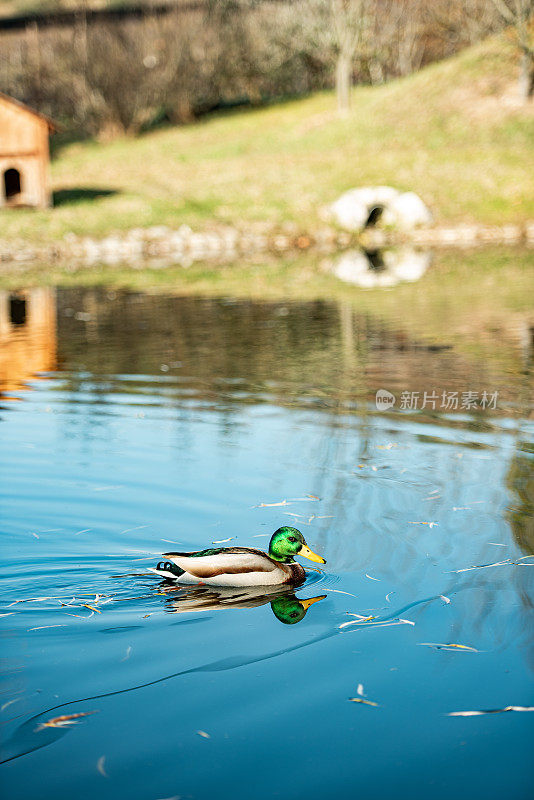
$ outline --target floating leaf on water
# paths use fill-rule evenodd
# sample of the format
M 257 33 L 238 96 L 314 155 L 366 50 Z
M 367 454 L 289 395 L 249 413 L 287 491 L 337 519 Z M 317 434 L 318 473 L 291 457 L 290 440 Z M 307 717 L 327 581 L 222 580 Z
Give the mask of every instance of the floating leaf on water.
M 238 537 L 230 537 L 222 540 L 215 540 L 211 543 L 216 544 L 221 544 L 229 542 Z
M 141 618 L 145 619 L 151 616 L 149 615 L 151 614 L 147 614 L 145 615 Z
M 107 778 L 109 777 L 105 769 L 105 756 L 101 756 L 98 760 L 96 766 L 97 770 L 102 776 Z
M 438 525 L 438 523 L 434 521 L 409 521 L 408 524 L 424 525 L 428 525 L 430 529 L 431 528 Z
M 21 697 L 17 697 L 6 702 L 0 707 L 0 712 L 2 712 L 5 710 L 11 705 L 21 700 L 22 699 Z
M 351 697 L 350 696 L 349 701 L 356 703 L 359 703 L 375 707 L 378 707 L 378 703 L 365 699 L 361 697 Z
M 460 716 L 464 717 L 510 712 L 523 712 L 534 711 L 534 706 L 529 707 L 517 706 L 509 706 L 499 709 L 480 710 L 468 711 L 450 712 L 445 715 L 450 716 Z
M 366 573 L 365 575 L 368 579 L 380 582 L 380 579 L 375 578 Z
M 206 732 L 202 730 L 197 730 L 196 733 L 200 736 L 207 739 L 211 738 L 209 734 Z
M 451 602 L 450 598 L 446 597 L 448 596 L 440 595 L 440 599 L 446 604 L 450 604 Z
M 457 574 L 469 571 L 480 569 L 488 568 L 503 565 L 510 564 L 514 563 L 510 559 L 506 559 L 500 562 L 496 562 L 489 564 L 480 565 L 476 565 L 456 570 L 448 571 L 451 573 Z
M 61 627 L 65 627 L 67 625 L 63 624 L 56 624 L 54 625 L 50 625 L 34 627 L 35 628 L 28 629 L 28 632 L 33 631 L 41 630 L 45 629 Z
M 357 689 L 357 695 L 362 696 L 364 695 L 364 689 L 363 684 L 359 683 Z
M 48 597 L 42 597 L 22 599 L 14 601 L 7 605 L 6 607 L 10 607 L 14 605 L 19 603 L 32 602 L 42 602 L 57 599 L 62 599 L 55 597 L 50 596 Z
M 269 507 L 275 507 L 286 506 L 290 504 L 287 500 L 283 500 L 283 501 L 272 503 L 261 503 L 254 507 L 260 508 Z
M 84 607 L 97 613 L 100 614 L 102 613 L 99 609 L 92 605 L 88 604 L 83 604 L 83 608 Z
M 424 642 L 422 643 L 418 643 L 419 645 L 432 647 L 436 649 L 455 650 L 459 650 L 473 652 L 479 652 L 477 649 L 470 646 L 454 643 L 430 643 Z
M 58 716 L 40 724 L 35 730 L 38 731 L 47 728 L 61 728 L 76 724 L 76 719 L 97 713 L 97 711 L 91 711 L 89 712 L 79 712 L 74 714 Z
M 386 599 L 387 602 L 390 602 L 389 597 L 397 592 L 393 591 L 392 591 L 387 594 L 385 599 Z
M 375 627 L 383 627 L 403 625 L 404 624 L 415 625 L 415 623 L 409 620 L 398 618 L 390 620 L 381 620 L 374 617 L 369 617 L 367 618 L 359 619 L 343 623 L 337 627 L 340 629 L 353 625 L 361 625 L 362 628 Z
M 6 613 L 2 613 L 1 612 L 0 617 L 6 617 L 14 614 L 16 612 L 7 612 Z
M 356 598 L 358 596 L 357 595 L 341 590 L 327 588 L 327 589 L 324 590 L 330 593 L 338 593 Z
M 369 624 L 373 620 L 377 618 L 373 616 L 363 617 L 355 614 L 351 616 L 359 617 L 357 619 L 343 623 L 337 627 L 341 629 L 348 626 L 360 624 Z M 381 624 L 380 622 L 376 624 Z
M 138 530 L 144 529 L 148 527 L 148 525 L 144 524 L 146 525 L 141 525 L 131 528 L 120 531 L 118 535 L 123 534 L 131 532 Z
M 312 500 L 318 501 L 321 499 L 317 496 L 312 494 L 308 494 L 307 497 Z
M 466 510 L 472 510 L 471 507 L 474 504 L 480 504 L 484 502 L 485 501 L 472 501 L 470 505 L 469 506 L 459 507 L 453 507 L 452 509 L 453 511 Z

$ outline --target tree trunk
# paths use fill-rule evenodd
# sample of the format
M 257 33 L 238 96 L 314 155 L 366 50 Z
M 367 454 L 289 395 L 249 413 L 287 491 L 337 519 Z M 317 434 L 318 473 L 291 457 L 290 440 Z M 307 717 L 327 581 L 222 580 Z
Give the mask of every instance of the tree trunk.
M 519 81 L 519 93 L 522 100 L 527 101 L 534 95 L 534 55 L 529 51 L 523 50 L 521 57 Z
M 347 113 L 350 109 L 351 101 L 351 94 L 350 92 L 352 80 L 352 65 L 350 56 L 346 53 L 340 52 L 338 56 L 336 67 L 336 90 L 338 106 L 338 111 L 343 114 Z

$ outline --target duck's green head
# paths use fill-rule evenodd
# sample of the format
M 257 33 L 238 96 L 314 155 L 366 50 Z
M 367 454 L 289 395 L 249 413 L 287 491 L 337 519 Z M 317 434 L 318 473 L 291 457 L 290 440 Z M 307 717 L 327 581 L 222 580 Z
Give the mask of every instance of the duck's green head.
M 299 599 L 293 594 L 276 598 L 271 603 L 271 607 L 274 614 L 283 624 L 294 624 L 300 622 L 306 614 L 309 607 L 314 603 L 325 598 L 326 594 L 304 600 Z
M 272 559 L 286 563 L 292 562 L 295 555 L 303 556 L 318 563 L 325 564 L 326 560 L 312 551 L 310 549 L 306 543 L 303 535 L 298 529 L 284 525 L 275 531 L 270 541 L 269 548 L 269 555 Z

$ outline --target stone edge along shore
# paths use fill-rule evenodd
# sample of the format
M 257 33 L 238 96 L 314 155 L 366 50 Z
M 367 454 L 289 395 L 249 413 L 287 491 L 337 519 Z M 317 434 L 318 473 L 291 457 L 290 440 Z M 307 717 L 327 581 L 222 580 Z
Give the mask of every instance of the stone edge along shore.
M 142 268 L 146 265 L 188 267 L 197 262 L 216 262 L 231 263 L 240 259 L 269 253 L 273 255 L 294 252 L 312 251 L 327 254 L 353 247 L 360 247 L 376 249 L 408 244 L 418 247 L 474 247 L 488 245 L 519 245 L 534 246 L 534 221 L 521 225 L 510 224 L 499 226 L 467 225 L 417 228 L 405 233 L 393 232 L 377 228 L 367 229 L 359 233 L 350 233 L 331 227 L 323 227 L 311 233 L 299 230 L 298 226 L 288 225 L 281 231 L 243 231 L 227 227 L 204 232 L 195 232 L 185 224 L 176 229 L 160 226 L 145 229 L 137 228 L 100 239 L 67 234 L 61 241 L 41 246 L 31 245 L 23 241 L 0 241 L 0 268 L 38 262 L 59 265 L 70 264 L 73 268 L 96 265 L 113 266 L 121 265 Z

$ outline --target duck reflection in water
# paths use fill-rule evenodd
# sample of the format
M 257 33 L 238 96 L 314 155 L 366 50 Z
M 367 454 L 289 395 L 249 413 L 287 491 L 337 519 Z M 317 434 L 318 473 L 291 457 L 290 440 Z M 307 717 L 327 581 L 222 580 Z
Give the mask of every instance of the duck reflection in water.
M 303 620 L 310 606 L 326 597 L 326 595 L 321 595 L 305 599 L 298 598 L 293 591 L 266 587 L 210 587 L 206 586 L 184 587 L 177 587 L 164 583 L 159 590 L 168 595 L 166 602 L 166 610 L 173 613 L 190 613 L 195 612 L 255 608 L 270 603 L 272 611 L 276 618 L 284 624 L 293 625 Z

